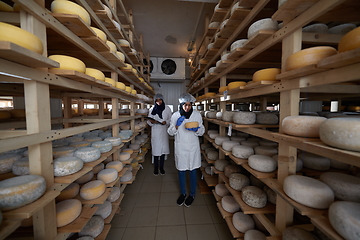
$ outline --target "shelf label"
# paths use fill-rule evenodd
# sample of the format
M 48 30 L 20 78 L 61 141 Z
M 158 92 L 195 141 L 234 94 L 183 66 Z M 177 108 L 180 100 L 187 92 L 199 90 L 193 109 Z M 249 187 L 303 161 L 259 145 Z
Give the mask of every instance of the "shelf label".
M 228 92 L 226 89 L 223 93 L 224 93 L 224 100 L 227 100 L 227 96 Z
M 229 124 L 228 129 L 228 134 L 227 132 L 228 136 L 230 136 L 232 135 L 232 124 Z

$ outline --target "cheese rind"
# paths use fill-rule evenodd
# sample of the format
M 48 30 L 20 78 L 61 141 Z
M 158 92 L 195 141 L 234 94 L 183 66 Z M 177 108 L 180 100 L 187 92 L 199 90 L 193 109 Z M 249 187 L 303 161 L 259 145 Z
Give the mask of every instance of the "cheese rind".
M 90 27 L 101 40 L 106 43 L 107 39 L 107 35 L 101 30 L 97 28 L 93 27 Z
M 112 190 L 107 199 L 108 201 L 113 202 L 119 199 L 119 198 L 121 194 L 121 189 L 118 187 L 113 187 Z
M 92 68 L 86 68 L 85 70 L 85 74 L 86 74 L 93 77 L 98 80 L 103 81 L 105 81 L 105 76 L 100 70 Z
M 319 137 L 319 131 L 321 123 L 327 119 L 325 117 L 309 116 L 288 116 L 283 119 L 282 124 L 282 128 L 283 132 L 289 135 L 303 137 L 307 137 L 314 138 Z
M 277 167 L 277 163 L 276 160 L 269 156 L 263 155 L 253 155 L 248 158 L 248 163 L 251 168 L 261 172 L 271 172 L 275 171 Z
M 78 234 L 80 237 L 85 236 L 89 236 L 95 238 L 100 235 L 104 228 L 104 220 L 102 217 L 98 216 L 93 216 L 87 223 L 85 226 Z
M 195 121 L 196 122 L 186 122 L 185 124 L 185 128 L 197 128 L 199 125 L 199 123 Z
M 14 162 L 22 158 L 23 157 L 19 154 L 11 153 L 2 153 L 4 154 L 0 154 L 0 174 L 7 173 L 12 171 L 12 167 Z
M 56 0 L 51 3 L 51 11 L 54 13 L 56 13 L 71 14 L 78 15 L 86 24 L 90 25 L 91 23 L 91 19 L 89 14 L 84 8 L 79 5 L 75 3 L 70 1 Z
M 246 233 L 247 231 L 255 228 L 255 224 L 251 216 L 243 213 L 244 212 L 235 212 L 232 218 L 232 222 L 234 226 L 239 232 Z
M 13 174 L 18 175 L 29 175 L 30 173 L 29 165 L 29 161 L 28 157 L 25 157 L 18 160 L 13 163 L 12 170 Z
M 74 221 L 81 213 L 82 209 L 82 205 L 79 199 L 69 199 L 60 202 L 56 204 L 56 215 L 57 227 L 62 227 Z
M 87 200 L 91 200 L 95 199 L 99 197 L 105 192 L 106 188 L 106 187 L 105 183 L 101 180 L 93 180 L 83 185 L 80 189 L 80 195 L 83 199 Z
M 98 207 L 97 211 L 93 214 L 96 216 L 99 216 L 103 218 L 104 219 L 108 217 L 111 213 L 112 209 L 112 205 L 110 201 L 106 201 L 102 204 L 96 204 L 93 206 Z
M 250 181 L 248 177 L 240 173 L 232 173 L 229 177 L 229 183 L 230 187 L 234 189 L 234 190 L 241 191 L 243 187 L 248 186 L 250 183 Z
M 119 172 L 123 169 L 124 165 L 121 161 L 113 161 L 111 162 L 110 162 L 106 164 L 106 168 L 110 168 L 114 169 L 118 172 Z
M 101 180 L 106 183 L 104 184 L 110 183 L 116 180 L 118 176 L 118 171 L 116 169 L 110 168 L 109 168 L 101 170 L 97 175 L 97 179 L 100 180 Z
M 78 157 L 79 158 L 83 160 L 81 161 L 87 162 L 91 162 L 96 160 L 100 158 L 101 154 L 100 149 L 92 147 L 85 147 L 80 149 L 79 149 L 74 152 L 74 156 Z
M 66 176 L 75 173 L 79 171 L 83 168 L 84 162 L 79 158 L 73 156 L 71 157 L 63 157 L 55 159 L 54 159 L 53 163 L 54 169 L 54 176 L 57 177 Z
M 255 22 L 249 27 L 247 35 L 248 39 L 249 39 L 253 36 L 260 30 L 276 30 L 278 29 L 278 25 L 277 21 L 273 20 L 270 18 L 264 18 L 266 19 L 262 19 Z
M 276 76 L 277 75 L 281 73 L 281 69 L 277 68 L 269 68 L 265 69 L 259 70 L 253 74 L 252 81 L 256 82 L 261 81 L 277 81 Z
M 60 63 L 60 67 L 59 68 L 55 68 L 53 69 L 68 70 L 72 70 L 77 71 L 83 73 L 85 73 L 86 69 L 86 67 L 85 63 L 78 59 L 73 57 L 62 55 L 52 55 L 48 57 L 48 58 L 58 62 Z
M 339 53 L 352 50 L 360 47 L 360 27 L 357 27 L 349 32 L 344 36 L 343 36 L 338 45 L 338 47 Z
M 229 195 L 225 196 L 221 199 L 221 204 L 224 210 L 230 213 L 234 213 L 240 210 L 240 207 L 238 203 L 233 196 Z
M 73 198 L 79 193 L 80 187 L 78 183 L 74 182 L 73 182 L 64 189 L 61 192 L 56 198 L 56 201 L 60 202 L 61 201 Z
M 242 199 L 245 203 L 251 207 L 256 208 L 262 208 L 266 206 L 267 202 L 267 196 L 265 192 L 261 189 L 257 187 L 253 186 L 246 186 L 242 188 L 242 196 L 241 194 Z

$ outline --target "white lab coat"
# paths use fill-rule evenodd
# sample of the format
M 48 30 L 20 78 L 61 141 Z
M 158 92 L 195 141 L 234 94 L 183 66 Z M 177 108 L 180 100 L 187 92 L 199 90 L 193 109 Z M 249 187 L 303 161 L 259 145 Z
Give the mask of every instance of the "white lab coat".
M 198 137 L 203 135 L 205 131 L 202 118 L 198 111 L 194 110 L 191 115 L 189 119 L 185 119 L 183 123 L 177 129 L 175 128 L 177 120 L 181 116 L 179 111 L 174 113 L 171 118 L 170 125 L 167 131 L 171 136 L 175 136 L 175 140 L 174 144 L 175 148 L 175 161 L 176 167 L 179 171 L 192 170 L 199 168 L 201 165 L 201 156 L 200 145 Z M 191 131 L 185 129 L 185 122 L 193 122 L 198 121 L 200 127 L 197 132 Z
M 160 122 L 166 121 L 166 125 L 156 124 L 152 124 L 149 120 L 147 121 L 148 125 L 152 127 L 151 134 L 151 139 L 152 155 L 155 156 L 160 156 L 163 154 L 170 154 L 169 141 L 169 137 L 167 133 L 167 129 L 169 125 L 171 116 L 172 113 L 170 107 L 166 106 L 162 113 L 162 118 L 161 118 L 157 115 L 159 114 L 153 115 L 151 113 L 154 107 L 150 108 L 148 116 Z

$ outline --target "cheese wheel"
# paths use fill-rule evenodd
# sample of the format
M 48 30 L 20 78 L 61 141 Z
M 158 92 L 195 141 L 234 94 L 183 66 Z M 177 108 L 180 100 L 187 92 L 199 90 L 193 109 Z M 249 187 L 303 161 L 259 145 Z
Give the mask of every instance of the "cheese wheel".
M 211 165 L 209 165 L 205 167 L 205 173 L 207 173 L 209 175 L 213 175 L 214 173 L 212 168 Z
M 83 184 L 88 182 L 94 177 L 94 173 L 93 171 L 89 171 L 89 172 L 85 174 L 76 180 L 75 182 L 79 184 Z
M 51 3 L 51 11 L 54 13 L 58 13 L 69 14 L 78 15 L 86 24 L 90 25 L 91 23 L 91 19 L 89 14 L 84 8 L 79 5 L 75 3 L 70 1 L 56 0 Z
M 120 182 L 129 182 L 133 177 L 132 171 L 131 170 L 127 170 L 123 176 L 121 177 L 120 178 Z
M 259 70 L 253 74 L 252 81 L 256 82 L 261 81 L 276 81 L 276 75 L 280 74 L 281 73 L 281 69 L 277 68 L 269 68 L 265 69 Z
M 0 22 L 0 41 L 12 42 L 13 43 L 30 50 L 35 52 L 39 54 L 43 54 L 43 43 L 38 37 L 31 33 L 25 30 L 13 25 L 2 22 Z
M 111 142 L 112 146 L 117 146 L 121 145 L 122 141 L 122 139 L 118 137 L 108 137 L 104 139 L 104 141 L 108 141 Z
M 317 64 L 320 60 L 334 55 L 338 53 L 337 52 L 335 48 L 327 46 L 319 46 L 317 47 L 313 47 L 301 50 L 290 55 L 285 61 L 285 71 L 288 71 L 314 64 Z
M 334 194 L 337 199 L 345 201 L 360 202 L 360 178 L 350 175 L 342 173 L 332 172 L 328 172 L 321 174 L 319 180 L 323 182 L 327 185 L 333 190 Z
M 205 93 L 204 96 L 207 97 L 212 97 L 216 95 L 216 93 L 214 92 L 207 92 L 209 93 Z
M 102 169 L 97 175 L 97 179 L 100 180 L 102 180 L 106 184 L 110 183 L 116 180 L 118 176 L 118 171 L 116 169 L 112 168 Z
M 226 166 L 225 165 L 224 172 L 225 176 L 228 177 L 233 173 L 240 173 L 242 171 L 242 167 L 239 165 L 235 165 L 231 164 Z
M 226 122 L 233 122 L 233 117 L 235 113 L 236 112 L 228 111 L 224 111 L 222 115 L 222 120 Z
M 94 168 L 93 166 L 93 170 L 92 170 L 94 174 L 97 174 L 98 173 L 105 168 L 105 164 L 104 163 L 101 163 L 97 164 Z
M 101 30 L 97 28 L 93 27 L 90 27 L 101 40 L 106 43 L 107 39 L 107 35 Z
M 278 152 L 277 148 L 266 146 L 258 146 L 254 148 L 254 151 L 256 155 L 263 155 L 271 157 L 277 154 L 278 154 Z
M 129 148 L 124 148 L 123 147 L 122 152 L 126 152 L 130 154 L 131 154 L 135 151 L 133 149 Z
M 122 52 L 116 51 L 116 56 L 118 57 L 121 62 L 125 62 L 125 56 Z
M 212 147 L 207 148 L 204 150 L 207 155 L 210 151 L 217 151 L 214 147 L 210 146 Z
M 85 139 L 85 138 L 98 137 L 99 133 L 100 132 L 87 132 L 83 133 L 82 137 Z
M 247 35 L 248 39 L 249 39 L 253 36 L 260 30 L 278 30 L 278 25 L 277 21 L 273 20 L 270 18 L 264 18 L 266 19 L 262 19 L 255 22 L 249 27 Z
M 336 231 L 338 233 L 345 239 L 354 240 L 359 239 L 360 233 L 360 203 L 356 202 L 342 201 L 337 201 L 332 204 L 329 209 L 329 220 L 331 225 Z
M 44 194 L 46 190 L 46 182 L 43 176 L 36 175 L 27 175 L 23 176 L 20 176 L 7 179 L 0 181 L 0 211 L 6 211 L 18 208 L 24 206 L 33 202 L 40 198 Z
M 314 235 L 307 231 L 301 228 L 297 227 L 287 227 L 283 232 L 283 239 L 295 240 L 299 239 L 300 240 L 317 240 L 318 238 L 317 239 Z
M 91 143 L 92 142 L 85 141 L 82 141 L 78 142 L 73 142 L 69 144 L 69 147 L 76 147 L 74 148 L 79 149 L 85 147 L 90 147 Z
M 248 39 L 241 39 L 239 40 L 238 40 L 232 43 L 230 47 L 230 51 L 233 51 L 237 48 L 243 48 L 243 47 L 248 41 Z
M 265 140 L 262 140 L 258 142 L 260 146 L 264 146 L 276 148 L 278 147 L 278 143 L 276 142 L 271 141 L 267 140 L 263 139 Z
M 217 159 L 214 164 L 214 166 L 218 171 L 222 171 L 223 173 L 225 166 L 226 166 L 230 164 L 229 161 L 222 159 Z
M 246 84 L 246 82 L 242 81 L 234 81 L 236 82 L 232 82 L 227 85 L 229 91 L 230 90 L 237 89 L 242 86 L 245 86 Z
M 7 111 L 0 111 L 0 119 L 7 119 L 11 118 L 11 113 Z
M 94 216 L 99 216 L 105 219 L 111 214 L 112 210 L 112 205 L 110 201 L 106 201 L 102 204 L 96 204 L 93 206 L 98 208 L 96 212 L 95 211 Z
M 18 160 L 22 158 L 22 155 L 14 153 L 1 153 L 0 156 L 0 174 L 7 173 L 11 172 L 12 170 L 13 163 Z
M 133 143 L 129 145 L 129 149 L 133 149 L 131 150 L 135 151 L 139 150 L 141 146 L 138 144 Z
M 352 30 L 356 28 L 356 25 L 352 23 L 344 23 L 346 24 L 341 24 L 331 28 L 329 28 L 328 33 L 333 34 L 346 34 Z
M 111 50 L 114 54 L 115 53 L 117 52 L 117 48 L 115 44 L 112 42 L 107 40 L 106 43 L 106 45 L 110 48 L 110 52 Z
M 312 24 L 302 28 L 302 32 L 319 33 L 326 33 L 324 34 L 328 33 L 328 26 L 326 24 L 320 23 L 315 23 L 317 24 Z
M 185 128 L 195 128 L 199 127 L 199 123 L 196 121 L 194 122 L 186 122 L 185 124 Z
M 102 138 L 97 136 L 95 137 L 86 137 L 85 136 L 84 141 L 92 142 L 90 143 L 95 142 L 102 141 Z
M 210 28 L 218 28 L 220 26 L 220 22 L 212 22 L 207 26 Z
M 216 113 L 218 112 L 212 111 L 209 111 L 205 112 L 205 117 L 213 119 L 216 118 Z
M 0 2 L 0 11 L 12 12 L 13 11 L 13 7 L 9 5 L 4 2 Z
M 248 177 L 240 173 L 232 173 L 229 177 L 229 183 L 230 187 L 237 191 L 241 191 L 243 187 L 248 186 L 250 183 L 250 181 Z
M 217 112 L 216 115 L 216 119 L 222 120 L 222 118 L 223 112 Z
M 88 200 L 92 200 L 97 198 L 101 196 L 105 191 L 106 187 L 105 183 L 101 180 L 94 180 L 84 184 L 80 189 L 80 195 L 83 199 Z
M 302 160 L 303 164 L 303 166 L 310 169 L 324 171 L 329 169 L 330 167 L 330 161 L 328 158 L 311 153 L 305 152 L 301 153 L 300 153 L 298 157 L 299 158 Z
M 118 187 L 112 187 L 112 190 L 107 199 L 107 201 L 114 202 L 119 199 L 119 198 L 121 194 L 121 189 Z
M 225 136 L 217 136 L 215 139 L 215 144 L 216 144 L 221 146 L 224 141 L 230 141 L 230 138 Z
M 100 158 L 101 154 L 101 152 L 99 148 L 91 147 L 84 147 L 80 149 L 78 149 L 74 152 L 74 156 L 75 156 L 81 159 L 82 161 L 87 162 L 91 162 L 96 160 Z
M 124 83 L 120 82 L 116 82 L 116 87 L 122 90 L 125 90 L 126 87 Z
M 86 71 L 86 67 L 85 63 L 78 59 L 73 57 L 62 55 L 52 55 L 48 57 L 48 58 L 53 60 L 59 62 L 60 66 L 59 68 L 54 68 L 52 69 L 69 70 L 73 70 L 78 72 L 85 73 Z
M 347 150 L 356 151 L 360 151 L 360 118 L 331 118 L 323 122 L 320 126 L 319 132 L 320 134 L 320 138 L 324 143 L 333 147 Z
M 130 47 L 130 44 L 127 40 L 123 39 L 117 39 L 118 42 L 120 46 Z
M 334 194 L 330 187 L 318 180 L 308 177 L 296 175 L 290 175 L 284 179 L 284 183 L 283 185 L 284 191 L 290 198 L 299 203 L 306 206 L 318 209 L 327 209 L 334 201 Z
M 260 124 L 264 124 L 273 125 L 278 124 L 279 120 L 278 116 L 276 114 L 272 113 L 258 113 L 256 117 L 256 123 Z
M 241 142 L 241 145 L 237 145 L 233 147 L 232 152 L 232 153 L 235 157 L 243 159 L 247 159 L 251 156 L 254 155 L 254 149 L 251 147 L 243 145 L 243 142 Z
M 247 141 L 243 141 L 242 140 L 241 145 L 253 148 L 253 149 L 257 146 L 259 146 L 259 143 L 258 142 L 246 140 Z
M 75 173 L 79 171 L 83 168 L 84 163 L 80 158 L 73 156 L 69 157 L 63 157 L 55 159 L 54 159 L 53 163 L 54 169 L 54 176 L 57 177 L 66 176 Z
M 232 217 L 232 222 L 234 226 L 238 231 L 243 233 L 247 232 L 247 231 L 255 228 L 255 224 L 251 216 L 243 213 L 244 212 L 236 212 Z
M 216 185 L 215 188 L 215 192 L 218 196 L 223 197 L 229 195 L 230 195 L 230 193 L 225 184 L 221 183 L 220 183 Z
M 341 39 L 338 45 L 338 49 L 339 53 L 340 53 L 352 50 L 360 47 L 360 27 L 358 27 L 349 32 L 344 36 Z
M 86 68 L 85 70 L 85 74 L 89 75 L 89 76 L 93 77 L 98 80 L 103 81 L 105 81 L 105 76 L 100 70 L 92 68 Z
M 248 163 L 250 167 L 257 171 L 264 172 L 271 172 L 275 171 L 277 167 L 277 163 L 276 160 L 269 156 L 263 155 L 253 155 L 248 158 Z
M 78 234 L 80 237 L 85 236 L 89 236 L 95 238 L 100 235 L 104 228 L 104 220 L 102 217 L 98 216 L 94 216 L 90 218 L 90 219 L 84 227 Z
M 115 80 L 111 79 L 112 78 L 105 77 L 105 82 L 111 84 L 114 88 L 116 85 Z
M 227 141 L 223 141 L 222 144 L 222 148 L 226 151 L 232 151 L 233 147 L 237 145 L 240 145 L 240 143 L 235 141 L 229 140 L 225 140 Z
M 73 156 L 75 151 L 78 150 L 74 147 L 71 147 L 67 146 L 65 147 L 53 148 L 53 157 L 56 158 L 69 156 Z
M 71 199 L 78 195 L 80 188 L 79 184 L 75 182 L 69 184 L 66 188 L 62 190 L 58 196 L 56 197 L 56 201 L 59 202 L 64 200 Z
M 233 196 L 229 195 L 228 196 L 224 196 L 221 200 L 221 202 L 222 208 L 226 211 L 230 213 L 234 213 L 240 210 L 240 206 L 239 205 Z
M 282 131 L 287 134 L 289 135 L 303 137 L 319 137 L 319 132 L 320 124 L 327 119 L 325 117 L 309 116 L 288 116 L 283 119 L 282 124 Z
M 219 89 L 219 93 L 223 93 L 224 91 L 228 90 L 228 87 L 226 86 L 221 87 Z
M 256 239 L 257 240 L 266 240 L 266 235 L 260 231 L 258 230 L 252 229 L 250 229 L 246 231 L 244 235 L 244 240 L 252 240 Z
M 126 92 L 131 93 L 132 89 L 130 86 L 126 86 L 125 89 Z
M 242 196 L 241 194 L 242 199 L 245 203 L 251 207 L 256 208 L 262 208 L 266 206 L 267 202 L 267 196 L 265 192 L 261 189 L 257 187 L 253 186 L 246 186 L 242 188 Z
M 12 173 L 16 175 L 29 175 L 30 173 L 29 165 L 29 161 L 28 157 L 24 157 L 14 162 L 12 168 Z
M 81 213 L 82 209 L 82 205 L 80 200 L 76 199 L 69 199 L 60 202 L 56 204 L 56 217 L 57 227 L 62 227 L 69 224 L 75 220 L 77 218 L 78 218 Z
M 256 120 L 256 114 L 252 112 L 248 112 L 241 111 L 234 113 L 233 119 L 234 123 L 240 124 L 249 125 L 255 124 Z
M 121 152 L 119 155 L 119 160 L 122 162 L 126 161 L 130 159 L 131 155 L 129 152 Z

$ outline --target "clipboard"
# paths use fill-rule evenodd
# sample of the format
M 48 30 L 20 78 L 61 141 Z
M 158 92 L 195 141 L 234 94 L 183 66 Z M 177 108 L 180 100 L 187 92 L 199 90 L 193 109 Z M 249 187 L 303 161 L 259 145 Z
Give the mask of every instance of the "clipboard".
M 153 118 L 149 117 L 144 117 L 144 118 L 149 120 L 153 120 L 157 123 L 155 124 L 159 124 L 164 125 L 162 123 L 158 121 Z

